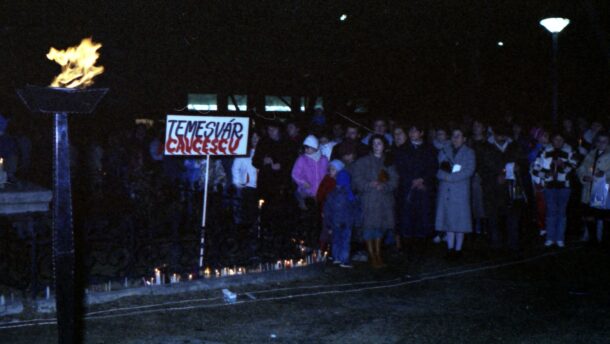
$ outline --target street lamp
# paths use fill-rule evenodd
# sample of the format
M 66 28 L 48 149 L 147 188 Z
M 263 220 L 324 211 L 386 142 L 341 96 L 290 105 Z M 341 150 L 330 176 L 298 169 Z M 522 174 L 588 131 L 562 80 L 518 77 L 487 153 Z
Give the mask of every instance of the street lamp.
M 552 119 L 554 124 L 557 124 L 558 102 L 558 68 L 557 64 L 558 42 L 558 34 L 570 23 L 569 19 L 557 17 L 547 18 L 540 21 L 540 25 L 546 28 L 552 35 Z

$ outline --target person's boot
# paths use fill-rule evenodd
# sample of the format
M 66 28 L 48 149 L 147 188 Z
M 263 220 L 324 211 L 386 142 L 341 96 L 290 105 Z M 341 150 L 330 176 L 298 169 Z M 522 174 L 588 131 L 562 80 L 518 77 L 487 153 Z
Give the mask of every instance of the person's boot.
M 378 264 L 377 258 L 374 247 L 373 240 L 366 240 L 366 245 L 369 256 L 370 261 L 371 265 L 373 268 L 377 268 L 379 263 Z
M 597 233 L 597 221 L 593 220 L 594 221 L 590 221 L 586 222 L 586 227 L 588 240 L 585 244 L 590 248 L 598 248 Z
M 381 254 L 381 249 L 382 239 L 376 239 L 374 243 L 374 248 L 377 261 L 377 266 L 378 268 L 382 268 L 386 266 L 386 264 L 384 264 Z
M 402 236 L 398 234 L 396 236 L 395 234 L 396 245 L 396 249 L 399 254 L 401 254 L 404 250 L 404 246 L 402 240 Z

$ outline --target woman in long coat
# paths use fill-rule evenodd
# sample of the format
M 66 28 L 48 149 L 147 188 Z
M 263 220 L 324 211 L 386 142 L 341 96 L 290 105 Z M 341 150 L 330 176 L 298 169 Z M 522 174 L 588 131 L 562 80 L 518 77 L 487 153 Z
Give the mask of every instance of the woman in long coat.
M 457 257 L 461 251 L 465 233 L 470 233 L 472 229 L 470 198 L 471 177 L 474 173 L 476 163 L 474 151 L 464 144 L 466 140 L 462 129 L 453 129 L 451 136 L 451 143 L 443 147 L 438 156 L 440 167 L 437 173 L 437 178 L 439 182 L 438 197 L 436 217 L 436 229 L 447 233 L 448 258 Z
M 433 208 L 435 200 L 436 176 L 438 166 L 436 151 L 433 146 L 424 142 L 423 137 L 424 132 L 422 128 L 416 125 L 411 125 L 410 127 L 402 126 L 395 127 L 394 132 L 395 139 L 392 149 L 395 167 L 399 176 L 399 185 L 396 191 L 396 214 L 398 230 L 402 237 L 408 240 L 414 238 L 428 238 L 433 234 L 434 226 Z
M 395 225 L 394 210 L 394 191 L 398 184 L 398 174 L 385 153 L 387 145 L 384 137 L 380 135 L 373 135 L 370 139 L 371 153 L 359 159 L 353 167 L 353 183 L 361 197 L 363 217 L 363 237 L 365 241 L 373 267 L 383 267 L 383 262 L 380 251 L 382 240 L 386 233 L 393 230 Z

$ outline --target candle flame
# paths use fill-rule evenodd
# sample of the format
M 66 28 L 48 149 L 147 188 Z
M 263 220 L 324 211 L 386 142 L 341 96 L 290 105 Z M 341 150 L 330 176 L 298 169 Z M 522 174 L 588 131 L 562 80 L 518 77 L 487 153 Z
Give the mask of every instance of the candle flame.
M 65 50 L 59 50 L 52 47 L 46 56 L 49 60 L 54 61 L 62 67 L 61 73 L 55 77 L 50 86 L 55 87 L 75 88 L 80 87 L 86 87 L 92 85 L 94 77 L 104 72 L 104 66 L 94 66 L 99 56 L 98 49 L 102 47 L 102 43 L 94 43 L 91 38 L 86 38 L 81 41 L 80 45 L 74 47 L 70 47 Z

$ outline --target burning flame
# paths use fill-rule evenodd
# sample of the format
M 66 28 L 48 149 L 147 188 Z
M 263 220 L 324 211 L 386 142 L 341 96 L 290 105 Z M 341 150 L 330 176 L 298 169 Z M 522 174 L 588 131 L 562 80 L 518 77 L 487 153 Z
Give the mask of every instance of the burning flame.
M 81 41 L 80 46 L 70 47 L 65 50 L 58 50 L 52 47 L 46 57 L 50 60 L 54 61 L 62 66 L 62 71 L 53 81 L 50 86 L 55 87 L 63 87 L 67 88 L 86 87 L 93 84 L 93 78 L 98 75 L 103 73 L 105 67 L 101 66 L 94 66 L 99 56 L 98 49 L 102 47 L 102 43 L 94 43 L 91 38 L 86 38 Z

